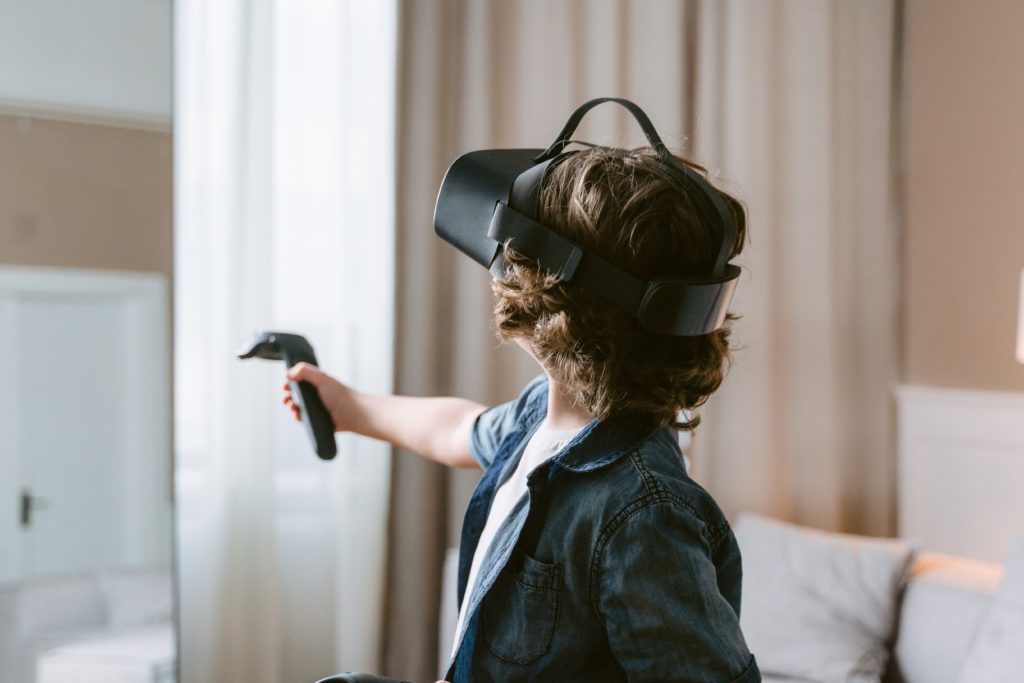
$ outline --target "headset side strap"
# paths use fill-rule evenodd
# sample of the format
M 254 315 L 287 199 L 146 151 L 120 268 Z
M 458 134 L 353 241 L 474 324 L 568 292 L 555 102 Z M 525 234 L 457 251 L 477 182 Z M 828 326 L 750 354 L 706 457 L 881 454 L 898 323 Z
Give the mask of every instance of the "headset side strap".
M 537 262 L 540 267 L 559 276 L 563 281 L 576 283 L 599 296 L 631 316 L 637 316 L 649 284 L 624 271 L 598 256 L 585 250 L 556 232 L 499 202 L 496 206 L 488 231 L 490 238 Z

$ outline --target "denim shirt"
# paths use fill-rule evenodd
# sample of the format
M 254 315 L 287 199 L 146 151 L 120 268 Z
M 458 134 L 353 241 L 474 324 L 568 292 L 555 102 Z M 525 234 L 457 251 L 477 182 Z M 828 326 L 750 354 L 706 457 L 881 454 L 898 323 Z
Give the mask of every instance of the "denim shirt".
M 651 431 L 630 420 L 594 420 L 558 453 L 529 475 L 527 495 L 520 500 L 496 535 L 480 567 L 476 586 L 467 594 L 467 580 L 473 556 L 496 489 L 514 470 L 527 442 L 546 415 L 548 383 L 543 376 L 532 381 L 514 401 L 487 410 L 474 422 L 470 448 L 485 472 L 467 507 L 462 530 L 458 574 L 458 600 L 468 600 L 467 613 L 447 679 L 456 683 L 502 681 L 644 681 L 704 683 L 758 683 L 762 678 L 740 630 L 741 559 L 737 543 L 724 515 L 709 494 L 687 476 L 674 430 Z

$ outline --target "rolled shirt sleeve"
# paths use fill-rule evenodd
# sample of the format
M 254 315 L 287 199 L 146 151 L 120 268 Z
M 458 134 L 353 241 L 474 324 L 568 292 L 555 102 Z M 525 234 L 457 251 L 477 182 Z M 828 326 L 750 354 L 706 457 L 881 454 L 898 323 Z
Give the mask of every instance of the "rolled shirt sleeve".
M 476 418 L 470 430 L 470 444 L 471 454 L 484 471 L 492 464 L 497 450 L 503 439 L 511 433 L 535 392 L 545 390 L 547 382 L 546 376 L 541 375 L 531 380 L 515 400 L 487 409 Z
M 611 532 L 598 559 L 597 610 L 605 625 L 612 652 L 630 681 L 675 681 L 691 683 L 759 683 L 761 676 L 741 632 L 738 613 L 719 590 L 718 573 L 702 522 L 681 503 L 671 500 L 642 501 L 635 509 L 624 511 L 622 523 Z

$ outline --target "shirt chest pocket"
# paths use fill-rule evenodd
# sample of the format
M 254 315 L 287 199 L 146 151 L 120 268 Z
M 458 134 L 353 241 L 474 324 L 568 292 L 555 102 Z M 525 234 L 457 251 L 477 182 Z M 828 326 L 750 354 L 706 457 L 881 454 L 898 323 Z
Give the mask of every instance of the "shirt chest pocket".
M 563 569 L 560 565 L 544 563 L 520 553 L 516 562 L 510 562 L 483 601 L 481 607 L 481 634 L 483 642 L 490 654 L 502 661 L 516 665 L 527 665 L 537 660 L 549 650 L 555 629 L 558 610 L 559 592 L 562 587 Z

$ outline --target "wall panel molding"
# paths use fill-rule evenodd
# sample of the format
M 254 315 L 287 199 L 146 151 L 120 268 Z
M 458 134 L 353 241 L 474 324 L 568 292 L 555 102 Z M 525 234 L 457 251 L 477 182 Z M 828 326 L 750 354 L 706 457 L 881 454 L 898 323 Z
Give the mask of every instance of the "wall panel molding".
M 896 390 L 899 418 L 899 530 L 901 536 L 919 540 L 925 549 L 967 556 L 989 561 L 1002 562 L 1010 539 L 1014 534 L 1024 534 L 1024 393 L 952 389 L 918 386 L 900 386 Z

